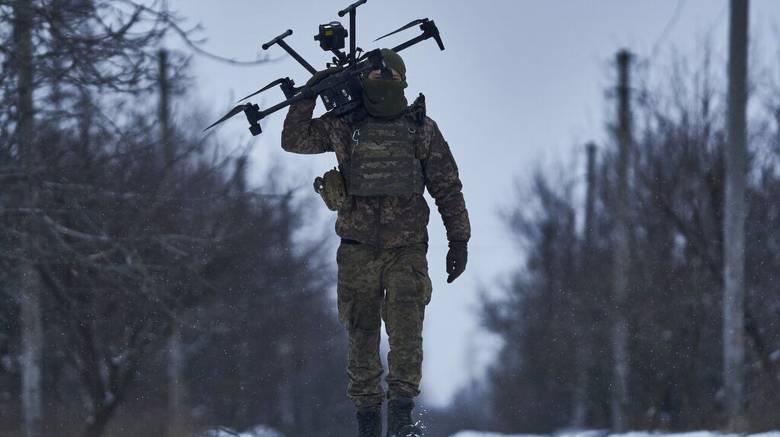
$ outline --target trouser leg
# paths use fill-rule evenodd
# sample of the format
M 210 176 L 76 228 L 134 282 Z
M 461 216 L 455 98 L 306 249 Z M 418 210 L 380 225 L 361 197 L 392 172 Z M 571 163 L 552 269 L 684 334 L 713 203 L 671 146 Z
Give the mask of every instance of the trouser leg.
M 339 317 L 347 330 L 349 338 L 347 364 L 348 383 L 347 394 L 357 408 L 380 406 L 383 398 L 383 391 L 380 383 L 383 370 L 379 354 L 380 331 L 381 327 L 380 311 L 382 299 L 382 290 L 380 285 L 381 265 L 372 249 L 358 245 L 351 245 L 342 243 L 337 252 L 338 276 L 337 294 Z
M 421 378 L 423 353 L 422 344 L 422 334 L 425 306 L 429 303 L 431 296 L 431 286 L 426 259 L 427 245 L 421 244 L 397 249 L 392 261 L 384 272 L 383 283 L 386 290 L 382 314 L 385 321 L 390 347 L 388 358 L 389 373 L 386 379 L 389 398 L 413 398 L 419 394 L 419 386 Z

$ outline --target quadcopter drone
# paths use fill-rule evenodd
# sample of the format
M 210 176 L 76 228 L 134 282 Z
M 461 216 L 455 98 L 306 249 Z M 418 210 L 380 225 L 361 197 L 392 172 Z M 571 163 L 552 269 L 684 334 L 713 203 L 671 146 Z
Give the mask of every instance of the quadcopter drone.
M 380 70 L 385 78 L 392 77 L 379 48 L 366 52 L 356 46 L 356 11 L 359 6 L 365 4 L 368 0 L 359 0 L 337 13 L 340 18 L 349 13 L 349 31 L 338 20 L 319 25 L 318 32 L 314 37 L 323 50 L 333 53 L 332 62 L 326 66 L 334 69 L 334 73 L 314 84 L 296 87 L 294 81 L 288 77 L 277 79 L 255 92 L 238 101 L 241 102 L 278 85 L 285 96 L 285 100 L 263 110 L 256 104 L 248 102 L 237 105 L 224 116 L 203 131 L 210 129 L 243 111 L 250 125 L 249 129 L 254 137 L 262 132 L 259 122 L 267 116 L 299 101 L 319 96 L 328 112 L 334 116 L 338 116 L 362 111 L 362 94 L 361 75 L 374 70 Z M 418 25 L 423 33 L 391 49 L 398 52 L 427 39 L 433 38 L 441 50 L 445 50 L 437 27 L 432 19 L 424 18 L 415 20 L 373 41 L 379 40 Z M 294 32 L 289 29 L 261 46 L 265 50 L 277 44 L 313 75 L 318 71 L 283 40 Z M 343 52 L 347 36 L 349 37 L 349 54 Z

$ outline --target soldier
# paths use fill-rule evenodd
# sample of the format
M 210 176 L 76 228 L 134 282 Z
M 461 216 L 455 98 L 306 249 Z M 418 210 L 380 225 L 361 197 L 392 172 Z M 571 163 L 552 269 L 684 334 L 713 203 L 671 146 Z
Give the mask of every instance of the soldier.
M 422 95 L 409 107 L 405 98 L 406 68 L 400 56 L 391 50 L 382 48 L 383 57 L 392 74 L 392 79 L 383 76 L 379 69 L 363 76 L 363 101 L 367 114 L 361 118 L 324 116 L 312 119 L 316 99 L 302 101 L 291 106 L 284 122 L 281 147 L 286 151 L 307 154 L 335 152 L 340 172 L 331 171 L 318 181 L 324 198 L 331 209 L 337 209 L 336 233 L 342 238 L 337 253 L 338 276 L 337 295 L 339 320 L 345 325 L 349 339 L 347 364 L 348 382 L 347 393 L 357 409 L 359 437 L 381 437 L 381 406 L 385 395 L 380 383 L 383 370 L 379 355 L 380 321 L 384 319 L 389 340 L 387 387 L 388 408 L 386 436 L 417 435 L 411 417 L 414 397 L 418 395 L 422 364 L 422 332 L 425 307 L 430 302 L 432 289 L 427 263 L 429 206 L 423 197 L 425 187 L 434 199 L 446 229 L 449 251 L 446 258 L 447 283 L 454 281 L 465 269 L 470 226 L 456 164 L 449 148 L 435 122 L 425 115 L 424 99 Z M 308 83 L 312 84 L 328 76 L 332 69 L 316 73 Z

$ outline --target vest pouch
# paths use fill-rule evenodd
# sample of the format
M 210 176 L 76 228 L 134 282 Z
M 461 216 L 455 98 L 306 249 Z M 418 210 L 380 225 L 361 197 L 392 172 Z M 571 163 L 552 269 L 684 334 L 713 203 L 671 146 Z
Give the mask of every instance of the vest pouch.
M 320 177 L 315 178 L 314 183 L 314 190 L 320 195 L 326 206 L 329 210 L 336 211 L 340 210 L 347 202 L 347 196 L 345 182 L 341 172 L 335 168 L 333 168 Z

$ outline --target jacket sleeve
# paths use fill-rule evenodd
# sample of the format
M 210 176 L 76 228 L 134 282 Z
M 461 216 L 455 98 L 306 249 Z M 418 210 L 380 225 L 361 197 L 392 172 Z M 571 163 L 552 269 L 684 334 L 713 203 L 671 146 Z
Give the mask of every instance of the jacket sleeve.
M 312 118 L 313 111 L 316 105 L 316 99 L 303 100 L 291 105 L 284 121 L 281 144 L 284 151 L 303 154 L 313 154 L 322 153 L 334 150 L 334 144 L 342 139 L 339 137 L 344 135 L 344 127 L 339 119 L 327 117 Z
M 470 223 L 462 191 L 462 184 L 459 178 L 457 166 L 449 147 L 437 126 L 431 119 L 427 118 L 425 128 L 429 137 L 427 158 L 422 159 L 425 176 L 425 183 L 429 193 L 433 197 L 446 229 L 448 241 L 468 241 L 470 237 Z

